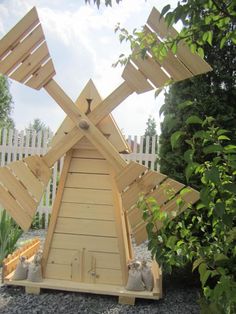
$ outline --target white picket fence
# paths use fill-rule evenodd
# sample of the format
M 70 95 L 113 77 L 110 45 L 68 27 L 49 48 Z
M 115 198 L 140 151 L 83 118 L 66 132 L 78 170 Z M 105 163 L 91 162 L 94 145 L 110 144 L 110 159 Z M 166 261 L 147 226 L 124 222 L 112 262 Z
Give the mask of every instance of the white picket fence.
M 0 166 L 3 166 L 9 163 L 31 155 L 43 155 L 47 152 L 49 144 L 53 134 L 46 131 L 36 133 L 36 131 L 23 131 L 2 129 L 0 132 Z M 131 160 L 136 161 L 154 170 L 158 169 L 157 159 L 158 155 L 158 136 L 149 137 L 129 136 L 128 135 L 127 140 L 133 152 L 129 154 L 121 154 L 126 161 Z M 63 157 L 54 164 L 52 171 L 52 176 L 44 195 L 38 208 L 39 215 L 45 215 L 46 225 L 48 219 L 48 215 L 51 211 L 51 207 L 56 194 L 58 180 L 62 169 L 63 161 Z

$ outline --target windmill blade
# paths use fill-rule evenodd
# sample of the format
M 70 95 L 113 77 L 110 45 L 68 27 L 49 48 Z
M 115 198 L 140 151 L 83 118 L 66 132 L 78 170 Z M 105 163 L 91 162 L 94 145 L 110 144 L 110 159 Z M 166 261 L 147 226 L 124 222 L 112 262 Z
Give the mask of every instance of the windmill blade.
M 24 18 L 17 23 L 0 41 L 0 72 L 19 82 L 36 89 L 40 89 L 44 85 L 55 75 L 55 71 L 44 36 L 43 30 L 40 23 L 36 9 L 32 7 L 32 10 L 27 13 Z

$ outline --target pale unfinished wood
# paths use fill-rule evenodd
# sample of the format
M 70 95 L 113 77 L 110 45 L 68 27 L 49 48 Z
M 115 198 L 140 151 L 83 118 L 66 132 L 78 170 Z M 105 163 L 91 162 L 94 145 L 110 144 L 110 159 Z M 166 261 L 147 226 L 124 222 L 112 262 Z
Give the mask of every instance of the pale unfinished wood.
M 135 297 L 125 296 L 119 296 L 118 301 L 119 304 L 128 305 L 135 305 Z
M 147 171 L 147 168 L 144 166 L 135 162 L 131 161 L 115 178 L 116 184 L 119 191 L 120 192 L 122 191 L 134 181 L 142 174 Z
M 52 80 L 53 77 L 56 73 L 51 59 L 49 59 L 46 63 L 39 68 L 25 84 L 26 85 L 30 87 L 38 90 L 40 89 L 45 85 Z
M 145 241 L 147 240 L 148 236 L 147 237 L 146 222 L 145 224 L 142 220 L 139 225 L 135 226 L 132 230 L 132 234 L 134 238 L 137 245 L 139 245 Z
M 154 279 L 154 283 L 153 294 L 161 297 L 162 299 L 162 271 L 158 264 L 155 260 L 152 261 L 152 265 L 151 267 Z
M 18 44 L 10 54 L 6 56 L 6 58 L 0 61 L 0 72 L 4 74 L 9 74 L 17 65 L 21 63 L 22 60 L 26 58 L 28 54 L 44 40 L 43 30 L 42 29 L 41 25 L 38 25 L 22 42 Z
M 43 274 L 45 273 L 45 269 L 50 248 L 52 241 L 53 235 L 55 230 L 56 224 L 57 219 L 61 202 L 65 183 L 72 155 L 72 150 L 67 153 L 65 158 L 61 175 L 58 187 L 56 198 L 55 198 L 52 210 L 51 217 L 48 229 L 44 246 L 43 254 L 42 259 L 42 266 Z
M 37 238 L 36 238 L 34 239 L 23 245 L 23 246 L 16 250 L 11 254 L 7 256 L 8 257 L 3 260 L 3 266 L 2 277 L 3 279 L 8 275 L 15 270 L 19 260 L 19 257 L 22 256 L 26 257 L 28 259 L 34 255 L 38 250 L 40 246 L 40 240 Z
M 25 211 L 32 218 L 36 209 L 37 205 L 37 204 L 25 188 L 20 182 L 12 173 L 8 168 L 4 167 L 3 167 L 1 168 L 0 169 L 0 180 L 3 185 L 7 188 L 9 192 L 17 201 Z
M 62 218 L 58 217 L 57 222 L 55 230 L 56 233 L 71 234 L 89 235 L 98 236 L 104 236 L 115 237 L 117 236 L 115 227 L 115 223 L 112 221 L 97 220 L 87 219 L 65 218 Z
M 98 268 L 102 268 L 121 269 L 119 253 L 110 253 L 102 252 L 90 251 L 93 256 L 94 256 L 96 260 L 96 264 Z M 48 263 L 51 264 L 62 264 L 69 265 L 74 257 L 77 253 L 79 251 L 74 250 L 64 249 L 56 249 L 52 248 L 50 251 L 48 259 Z
M 41 290 L 40 287 L 30 286 L 26 285 L 25 288 L 25 290 L 26 294 L 30 294 L 39 295 Z
M 71 259 L 71 265 L 70 263 L 71 269 L 71 279 L 72 281 L 76 281 L 78 282 L 82 281 L 82 265 L 83 253 L 83 249 L 82 251 L 78 251 L 75 253 L 74 253 L 72 258 Z M 48 266 L 47 271 L 51 272 L 50 271 L 50 266 Z M 51 267 L 56 264 L 54 261 Z M 47 264 L 50 265 L 50 264 L 51 263 Z M 69 271 L 69 269 L 66 270 Z M 70 271 L 69 274 L 70 276 Z M 47 275 L 47 272 L 46 273 Z
M 15 175 L 16 176 L 18 177 L 29 192 L 38 202 L 40 201 L 44 191 L 44 186 L 36 177 L 33 173 L 27 166 L 26 164 L 21 162 L 22 161 L 18 161 L 10 163 L 6 166 L 11 169 Z
M 114 173 L 112 173 L 112 169 L 111 168 L 112 187 L 113 195 L 113 199 L 115 211 L 115 217 L 116 227 L 118 238 L 118 244 L 119 248 L 121 265 L 122 275 L 122 283 L 124 286 L 127 282 L 128 278 L 128 261 L 131 259 L 128 242 L 131 240 L 127 237 L 127 233 L 126 226 L 124 218 L 124 213 L 122 208 L 122 204 L 120 195 L 118 191 L 114 177 Z
M 212 70 L 211 66 L 209 64 L 196 54 L 192 54 L 190 50 L 186 45 L 184 42 L 179 42 L 178 47 L 178 49 L 176 55 L 193 74 L 196 75 L 204 73 Z M 147 23 L 157 34 L 163 38 L 170 36 L 174 38 L 178 35 L 177 31 L 172 27 L 168 27 L 164 19 L 165 18 L 160 18 L 160 14 L 156 8 L 154 7 L 151 12 L 147 21 Z
M 44 279 L 43 282 L 33 282 L 29 285 L 36 287 L 47 289 L 51 289 L 69 291 L 75 291 L 79 292 L 92 293 L 106 295 L 125 296 L 146 299 L 150 299 L 157 300 L 161 297 L 153 295 L 153 292 L 145 291 L 129 291 L 125 290 L 123 286 L 119 285 L 99 284 L 82 283 L 74 282 L 70 280 L 45 279 Z M 10 285 L 24 286 L 30 283 L 26 281 L 27 280 L 20 281 L 16 281 L 10 280 L 11 276 L 5 279 L 5 284 Z
M 162 173 L 158 173 L 151 171 L 146 172 L 141 178 L 139 178 L 132 184 L 131 185 L 128 190 L 122 193 L 122 196 L 123 206 L 125 210 L 128 210 L 131 206 L 135 205 L 141 195 L 144 194 L 144 195 L 151 191 L 152 189 L 166 179 L 166 175 L 160 174 Z
M 111 114 L 107 115 L 104 119 L 99 122 L 97 126 L 100 131 L 105 135 L 107 135 L 109 140 L 119 152 L 129 151 L 129 147 L 116 124 Z M 103 101 L 97 90 L 92 80 L 89 81 L 84 88 L 77 99 L 75 103 L 82 112 L 86 113 L 88 109 L 88 100 L 91 101 L 90 105 L 90 109 L 92 110 Z M 66 117 L 53 138 L 51 144 L 51 148 L 56 144 L 61 141 L 64 136 L 73 129 L 74 125 L 73 121 L 68 117 Z
M 118 173 L 124 166 L 125 168 L 126 163 L 119 154 L 114 147 L 103 135 L 91 121 L 87 119 L 87 116 L 77 107 L 75 105 L 72 101 L 59 86 L 53 79 L 44 87 L 49 94 L 61 107 L 68 115 L 77 126 L 81 119 L 86 120 L 90 127 L 86 130 L 80 128 L 80 132 L 82 132 L 88 139 L 102 154 L 109 162 Z
M 88 116 L 91 121 L 95 124 L 99 122 L 105 117 L 114 109 L 126 98 L 134 92 L 132 90 L 125 81 L 116 89 L 96 107 Z M 81 139 L 83 135 L 77 127 L 74 127 L 67 135 L 62 138 L 61 142 L 56 144 L 43 158 L 46 163 L 50 167 L 62 156 Z
M 36 177 L 46 185 L 47 185 L 49 180 L 51 176 L 51 170 L 48 168 L 43 159 L 36 155 L 32 156 L 31 156 L 24 159 L 23 160 Z
M 69 172 L 75 173 L 102 174 L 109 174 L 108 165 L 107 161 L 105 160 L 101 160 L 93 159 L 89 160 L 89 159 L 76 158 L 72 158 L 69 170 Z
M 64 188 L 63 196 L 62 200 L 63 202 L 74 203 L 96 204 L 113 205 L 112 195 L 111 191 L 107 190 L 84 189 L 66 188 Z
M 102 189 L 100 190 L 106 189 L 106 190 L 111 188 L 111 181 L 109 175 L 105 174 L 95 174 L 75 173 L 68 173 L 68 176 L 65 187 L 76 188 Z
M 104 161 L 104 158 L 99 151 L 96 150 L 94 146 L 92 150 L 80 149 L 74 149 L 74 146 L 73 149 L 73 157 L 76 158 L 81 158 L 85 159 L 83 158 L 90 159 L 103 159 Z
M 24 211 L 24 210 L 25 209 L 20 206 L 9 192 L 0 185 L 1 204 L 6 210 L 10 215 L 23 230 L 26 231 L 28 230 L 32 222 L 32 218 L 29 214 L 29 213 Z
M 164 86 L 170 79 L 165 72 L 161 69 L 160 65 L 147 55 L 143 60 L 139 54 L 138 50 L 136 50 L 133 54 L 132 58 L 132 62 L 134 62 L 138 67 L 141 72 L 158 88 Z
M 92 251 L 105 252 L 118 253 L 118 245 L 117 238 L 108 237 L 88 236 L 81 235 L 63 234 L 59 234 L 55 233 L 53 238 L 51 247 L 54 248 L 58 248 L 65 249 L 63 248 L 79 250 L 86 246 L 87 250 Z
M 48 47 L 47 46 L 46 42 L 44 42 L 38 49 L 28 56 L 16 70 L 11 74 L 11 78 L 19 82 L 24 82 L 33 72 L 37 70 L 44 61 L 48 59 L 49 55 Z
M 1 40 L 0 43 L 0 58 L 4 56 L 8 51 L 13 49 L 16 45 L 26 34 L 28 32 L 36 25 L 40 22 L 39 21 L 36 9 L 33 7 L 24 17 L 24 18 L 19 21 Z
M 59 213 L 59 217 L 67 217 L 85 219 L 107 220 L 109 220 L 113 221 L 114 219 L 114 210 L 113 205 L 95 204 L 88 204 L 72 203 L 62 202 L 61 205 Z
M 146 77 L 129 62 L 126 65 L 122 74 L 122 78 L 129 84 L 131 88 L 137 92 L 138 94 L 141 93 L 149 91 L 153 89 L 153 86 L 148 82 Z

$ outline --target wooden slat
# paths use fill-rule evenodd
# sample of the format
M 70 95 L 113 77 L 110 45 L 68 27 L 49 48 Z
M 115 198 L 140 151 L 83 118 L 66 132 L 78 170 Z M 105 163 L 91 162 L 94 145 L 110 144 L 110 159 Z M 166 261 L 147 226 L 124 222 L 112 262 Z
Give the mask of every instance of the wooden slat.
M 51 170 L 48 168 L 43 159 L 36 155 L 32 156 L 31 156 L 24 159 L 23 160 L 27 165 L 36 177 L 46 185 L 47 185 L 49 180 L 51 176 Z
M 126 82 L 124 82 L 116 89 L 105 99 L 88 115 L 89 118 L 95 125 L 101 121 L 105 117 L 133 92 Z M 75 127 L 66 135 L 68 136 L 63 137 L 61 141 L 54 146 L 44 157 L 44 159 L 48 166 L 50 167 L 62 156 L 81 139 L 83 135 L 77 127 Z
M 26 212 L 24 210 L 8 192 L 0 185 L 0 202 L 4 209 L 5 208 L 8 213 L 24 231 L 28 230 L 32 222 L 32 217 Z
M 96 258 L 96 264 L 98 268 L 119 269 L 121 268 L 119 254 L 115 253 L 96 252 L 92 251 L 91 250 L 92 255 Z M 51 249 L 50 252 L 48 259 L 48 263 L 51 264 L 61 264 L 70 265 L 73 258 L 76 254 L 77 250 L 59 249 Z
M 116 237 L 116 231 L 114 221 L 110 221 L 96 220 L 88 219 L 64 218 L 58 217 L 56 227 L 54 231 L 58 233 L 88 235 L 99 236 L 103 236 Z
M 41 25 L 38 25 L 36 29 L 35 29 L 30 33 L 28 37 L 25 38 L 22 42 L 18 44 L 10 54 L 4 59 L 0 62 L 0 72 L 4 74 L 7 74 L 11 72 L 22 60 L 26 58 L 28 54 L 44 40 L 44 36 L 43 31 Z
M 40 201 L 44 191 L 44 187 L 42 183 L 40 182 L 26 165 L 26 164 L 21 161 L 16 161 L 16 162 L 9 163 L 7 167 L 11 169 L 14 173 L 17 176 L 27 189 L 33 196 L 39 202 Z
M 204 73 L 212 70 L 211 66 L 200 57 L 196 54 L 192 54 L 190 50 L 183 41 L 178 44 L 178 50 L 176 54 L 177 56 L 194 75 L 196 75 Z M 176 37 L 178 34 L 176 30 L 172 27 L 168 27 L 164 19 L 162 17 L 160 20 L 160 14 L 156 8 L 153 8 L 149 17 L 147 21 L 147 24 L 156 32 L 163 38 L 166 38 L 167 36 Z
M 62 199 L 64 187 L 66 181 L 67 175 L 71 160 L 72 154 L 72 150 L 71 150 L 66 154 L 65 158 L 61 175 L 55 200 L 54 201 L 52 210 L 51 217 L 45 242 L 44 247 L 42 260 L 42 264 L 43 274 L 45 273 L 45 269 L 47 262 L 49 252 L 51 247 L 53 236 L 55 229 L 59 211 Z
M 54 67 L 52 60 L 50 59 L 41 67 L 33 74 L 33 76 L 24 84 L 32 88 L 36 89 L 40 89 L 50 81 L 56 73 Z
M 71 269 L 70 276 L 71 274 L 71 280 L 74 281 L 81 282 L 82 280 L 82 264 L 83 254 L 83 250 L 81 251 L 75 251 L 75 253 L 71 259 L 70 261 Z M 53 264 L 58 264 L 54 262 Z M 49 267 L 50 269 L 50 266 Z
M 126 65 L 122 74 L 122 78 L 126 81 L 131 88 L 139 94 L 145 92 L 152 90 L 153 88 L 148 82 L 146 77 L 129 62 Z
M 9 76 L 19 82 L 23 82 L 36 70 L 40 67 L 42 63 L 48 59 L 49 55 L 48 47 L 47 46 L 46 42 L 44 42 L 38 49 L 28 56 L 18 68 Z
M 113 203 L 112 195 L 111 191 L 107 190 L 103 190 L 85 189 L 65 188 L 64 191 L 62 200 L 63 202 L 80 203 L 93 204 L 97 204 L 112 205 Z
M 192 77 L 193 75 L 183 63 L 169 50 L 166 57 L 162 60 L 157 60 L 157 61 L 160 65 L 164 67 L 164 68 L 170 75 L 173 79 L 175 81 L 184 80 L 184 79 Z M 161 42 L 155 34 L 146 26 L 144 28 L 146 33 L 152 34 L 152 36 L 155 36 L 155 39 L 157 43 L 160 43 Z
M 118 245 L 117 238 L 107 237 L 101 237 L 95 236 L 97 237 L 90 236 L 78 235 L 60 234 L 54 233 L 53 239 L 52 242 L 52 248 L 69 249 L 73 249 L 77 250 L 81 249 L 85 247 L 90 251 L 107 252 L 114 253 L 118 253 Z
M 24 187 L 10 171 L 10 170 L 3 166 L 0 170 L 0 180 L 3 185 L 7 188 L 10 193 L 25 210 L 29 215 L 32 218 L 35 212 L 37 205 L 37 204 Z
M 80 188 L 101 189 L 111 189 L 111 181 L 110 176 L 106 174 L 104 175 L 96 174 L 76 173 L 68 173 L 68 174 L 65 187 Z
M 91 159 L 93 160 L 78 158 L 72 158 L 71 164 L 70 165 L 69 172 L 77 173 L 81 172 L 80 173 L 96 174 L 94 173 L 101 174 L 109 174 L 108 164 L 106 160 L 101 160 Z
M 109 205 L 89 204 L 70 203 L 62 202 L 60 208 L 59 217 L 67 217 L 85 219 L 109 220 L 112 221 L 114 220 L 114 210 L 113 206 Z
M 118 190 L 121 192 L 122 191 L 128 186 L 133 183 L 136 179 L 148 169 L 144 166 L 135 162 L 131 161 L 115 178 Z
M 103 159 L 104 161 L 104 158 L 99 151 L 98 151 L 94 148 L 93 150 L 79 149 L 74 149 L 73 147 L 73 156 L 74 158 L 78 158 L 95 159 Z
M 137 52 L 133 55 L 132 59 L 132 63 L 133 61 L 138 67 L 141 72 L 158 88 L 164 86 L 170 79 L 161 68 L 159 64 L 152 59 L 151 57 L 147 56 L 143 59 L 140 56 Z
M 158 264 L 154 259 L 152 262 L 152 267 L 151 267 L 154 279 L 154 283 L 153 294 L 156 295 L 160 295 L 158 296 L 162 297 L 162 271 Z
M 131 185 L 128 190 L 122 193 L 122 197 L 123 205 L 124 209 L 127 210 L 137 202 L 141 194 L 146 194 L 149 192 L 156 186 L 161 182 L 166 179 L 166 176 L 160 173 L 157 173 L 152 171 L 148 171 L 147 173 Z
M 19 40 L 24 37 L 26 33 L 30 31 L 33 27 L 39 23 L 39 21 L 36 9 L 34 6 L 24 17 L 24 18 L 19 21 L 0 41 L 0 58 L 10 50 L 17 44 Z
M 127 212 L 129 221 L 131 228 L 132 229 L 143 221 L 143 214 L 142 210 L 136 207 L 134 207 Z
M 147 236 L 146 225 L 143 221 L 142 223 L 139 223 L 141 224 L 137 226 L 132 230 L 132 234 L 134 238 L 137 245 L 139 245 L 145 241 L 146 241 L 148 237 Z

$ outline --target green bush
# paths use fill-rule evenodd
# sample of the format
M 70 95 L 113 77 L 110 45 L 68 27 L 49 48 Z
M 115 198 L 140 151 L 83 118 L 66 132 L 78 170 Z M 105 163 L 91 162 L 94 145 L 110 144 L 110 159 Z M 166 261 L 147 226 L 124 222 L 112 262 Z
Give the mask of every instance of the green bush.
M 173 266 L 183 267 L 190 261 L 193 265 L 193 270 L 198 269 L 202 286 L 203 297 L 201 301 L 202 313 L 236 313 L 236 205 L 236 146 L 232 144 L 227 131 L 218 127 L 214 119 L 210 117 L 203 120 L 193 115 L 186 123 L 199 125 L 198 129 L 190 139 L 189 134 L 182 131 L 181 134 L 173 133 L 171 140 L 173 148 L 183 140 L 189 147 L 184 156 L 187 163 L 185 174 L 188 181 L 193 176 L 201 183 L 200 190 L 200 200 L 196 206 L 187 210 L 174 220 L 170 221 L 166 213 L 161 212 L 158 200 L 141 198 L 138 205 L 143 211 L 143 216 L 146 221 L 149 240 L 149 248 L 157 260 L 169 273 Z M 180 198 L 177 203 L 176 212 L 183 205 Z M 200 164 L 196 159 L 199 154 L 203 155 L 203 160 Z M 161 222 L 162 228 L 158 231 Z
M 16 247 L 16 243 L 18 239 L 19 239 L 23 232 L 16 224 L 12 218 L 7 215 L 6 210 L 2 210 L 0 216 L 0 264 L 1 266 L 3 260 L 6 256 L 14 251 Z

